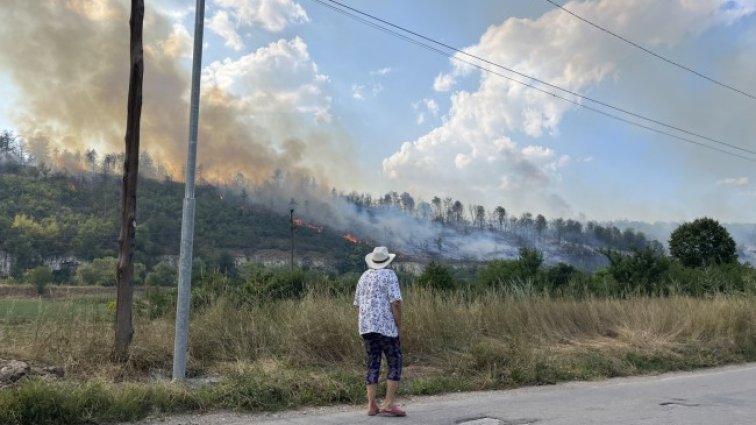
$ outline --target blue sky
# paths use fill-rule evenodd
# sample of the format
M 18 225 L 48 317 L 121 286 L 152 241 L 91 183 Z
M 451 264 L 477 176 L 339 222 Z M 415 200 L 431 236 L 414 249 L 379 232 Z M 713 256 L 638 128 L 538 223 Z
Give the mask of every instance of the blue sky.
M 592 219 L 689 220 L 706 214 L 727 222 L 754 222 L 756 179 L 753 161 L 735 158 L 617 122 L 435 54 L 347 18 L 311 0 L 207 0 L 200 160 L 211 177 L 226 179 L 240 171 L 252 181 L 266 179 L 275 167 L 310 174 L 336 188 L 381 194 L 389 190 L 408 191 L 427 201 L 436 194 L 488 206 L 502 205 L 513 214 L 527 212 Z M 617 106 L 748 149 L 756 150 L 756 102 L 665 63 L 585 24 L 541 0 L 413 0 L 341 0 L 348 5 L 508 67 Z M 103 151 L 119 148 L 125 90 L 116 86 L 124 69 L 106 65 L 124 56 L 113 46 L 122 45 L 126 3 L 121 0 L 71 0 L 55 6 L 34 6 L 18 0 L 3 3 L 16 17 L 4 31 L 25 32 L 18 45 L 0 41 L 0 128 L 12 128 L 30 142 L 72 151 L 95 147 Z M 722 1 L 588 0 L 565 2 L 565 7 L 661 54 L 752 94 L 756 94 L 756 0 Z M 145 29 L 147 52 L 144 147 L 180 174 L 186 133 L 186 108 L 194 2 L 158 0 L 151 2 Z M 77 53 L 52 48 L 49 41 L 62 38 L 67 24 L 81 29 L 66 44 Z M 66 80 L 55 71 L 72 72 L 78 67 L 86 71 Z M 44 18 L 60 20 L 55 27 L 44 24 Z

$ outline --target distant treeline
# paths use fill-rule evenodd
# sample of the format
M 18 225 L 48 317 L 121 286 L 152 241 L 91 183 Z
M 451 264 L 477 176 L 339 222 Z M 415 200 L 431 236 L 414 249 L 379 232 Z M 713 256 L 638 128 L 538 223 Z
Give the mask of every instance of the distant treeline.
M 616 249 L 628 251 L 648 247 L 661 250 L 664 246 L 658 241 L 647 239 L 646 235 L 629 228 L 623 230 L 613 225 L 603 225 L 595 221 L 589 221 L 584 224 L 578 220 L 558 218 L 548 220 L 544 215 L 525 212 L 518 216 L 510 213 L 505 207 L 500 205 L 487 211 L 484 205 L 470 204 L 466 206 L 459 200 L 447 197 L 434 196 L 429 202 L 421 201 L 417 202 L 410 193 L 391 191 L 382 196 L 374 197 L 369 194 L 353 192 L 339 195 L 360 209 L 368 211 L 375 210 L 394 209 L 419 218 L 449 226 L 471 230 L 475 229 L 494 232 L 510 233 L 519 237 L 524 245 L 534 245 L 545 240 L 552 240 L 558 243 L 564 242 Z

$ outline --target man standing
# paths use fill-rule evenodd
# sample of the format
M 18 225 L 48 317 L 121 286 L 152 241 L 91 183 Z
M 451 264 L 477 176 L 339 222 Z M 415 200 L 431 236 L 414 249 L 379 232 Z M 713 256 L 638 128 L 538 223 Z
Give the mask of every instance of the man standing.
M 365 257 L 368 268 L 359 279 L 353 304 L 359 308 L 359 332 L 362 336 L 367 356 L 366 384 L 368 403 L 368 416 L 374 416 L 378 414 L 384 416 L 407 416 L 395 403 L 395 394 L 400 380 L 402 368 L 402 357 L 400 341 L 402 302 L 398 279 L 394 271 L 386 267 L 395 259 L 396 254 L 390 253 L 386 247 L 377 247 Z M 377 386 L 380 370 L 382 355 L 385 355 L 388 367 L 386 396 L 380 410 L 377 403 Z

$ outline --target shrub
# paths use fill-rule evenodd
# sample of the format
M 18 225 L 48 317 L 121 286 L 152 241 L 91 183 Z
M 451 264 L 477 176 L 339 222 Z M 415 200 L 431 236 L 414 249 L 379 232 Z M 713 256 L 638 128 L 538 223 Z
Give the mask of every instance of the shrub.
M 191 298 L 192 305 L 199 308 L 206 307 L 211 305 L 222 296 L 227 294 L 231 294 L 229 278 L 225 275 L 216 271 L 201 274 L 193 283 L 191 290 L 192 295 Z
M 510 286 L 515 282 L 520 282 L 536 278 L 543 261 L 542 255 L 539 251 L 527 248 L 520 248 L 520 257 L 516 260 L 495 260 L 491 261 L 479 272 L 477 281 L 479 285 L 485 288 L 499 286 Z
M 105 257 L 93 260 L 91 263 L 85 263 L 80 265 L 76 273 L 77 282 L 81 284 L 88 285 L 116 286 L 117 281 L 117 270 L 118 260 L 114 257 Z
M 610 250 L 602 251 L 610 263 L 608 270 L 614 279 L 625 286 L 628 291 L 639 291 L 647 294 L 660 292 L 661 285 L 665 272 L 670 268 L 670 262 L 668 258 L 661 253 L 649 248 L 645 248 L 637 251 L 630 255 L 624 255 L 618 252 Z
M 323 289 L 327 292 L 334 295 L 342 295 L 344 294 L 352 296 L 355 292 L 357 283 L 361 275 L 360 273 L 354 272 L 349 272 L 351 273 L 342 274 L 322 281 L 323 287 L 318 289 Z
M 698 296 L 729 293 L 753 293 L 756 289 L 753 270 L 749 267 L 738 264 L 727 264 L 696 268 L 684 267 L 680 262 L 675 262 L 667 273 L 667 279 L 670 292 Z
M 43 295 L 48 284 L 52 283 L 54 278 L 52 272 L 49 267 L 45 266 L 41 266 L 33 268 L 27 271 L 25 275 L 25 280 L 31 284 L 35 289 L 38 295 Z
M 170 312 L 175 311 L 176 306 L 177 292 L 175 289 L 168 289 L 153 287 L 148 287 L 145 292 L 143 297 L 137 300 L 136 305 L 137 311 L 150 319 L 154 319 L 166 316 Z
M 577 269 L 571 265 L 561 262 L 547 269 L 546 274 L 546 278 L 552 288 L 556 289 L 561 288 L 567 285 L 572 277 L 576 274 L 579 273 Z
M 177 268 L 169 262 L 165 261 L 162 261 L 154 267 L 152 271 L 148 273 L 145 279 L 145 283 L 149 286 L 157 287 L 160 286 L 174 286 L 177 284 L 178 274 Z
M 79 266 L 76 272 L 76 283 L 84 285 L 90 285 L 113 286 L 117 285 L 117 275 L 118 259 L 114 257 L 104 257 L 95 259 L 90 263 L 84 263 Z M 134 263 L 133 280 L 133 284 L 141 284 L 143 281 L 142 277 L 144 273 L 145 267 L 142 263 Z
M 418 277 L 416 282 L 420 285 L 430 287 L 434 289 L 446 290 L 455 289 L 455 284 L 450 268 L 434 261 L 431 261 L 425 268 L 420 276 Z
M 319 272 L 295 269 L 293 273 L 287 268 L 270 269 L 256 264 L 248 263 L 239 267 L 237 278 L 232 278 L 221 272 L 205 273 L 192 288 L 193 305 L 200 307 L 209 305 L 223 296 L 227 296 L 235 305 L 254 305 L 264 301 L 280 299 L 300 298 L 308 289 L 330 291 L 333 285 L 326 276 Z
M 518 278 L 518 265 L 516 260 L 492 260 L 485 265 L 479 272 L 477 280 L 478 285 L 484 288 L 488 288 L 502 286 L 513 283 L 511 282 Z

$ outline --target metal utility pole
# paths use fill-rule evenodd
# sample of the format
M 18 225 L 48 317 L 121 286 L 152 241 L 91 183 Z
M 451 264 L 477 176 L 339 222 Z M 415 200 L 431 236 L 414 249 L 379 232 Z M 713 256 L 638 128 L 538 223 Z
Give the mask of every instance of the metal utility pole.
M 116 329 L 114 347 L 112 354 L 114 361 L 127 362 L 129 355 L 129 347 L 134 333 L 132 317 L 133 303 L 133 259 L 135 248 L 136 226 L 136 210 L 140 137 L 140 125 L 142 105 L 142 88 L 144 67 L 143 56 L 143 34 L 144 0 L 131 0 L 130 34 L 130 75 L 127 105 L 127 120 L 125 140 L 125 154 L 122 184 L 121 211 L 122 219 L 119 240 L 119 253 L 117 273 Z
M 185 183 L 185 196 L 183 208 L 180 250 L 178 292 L 173 365 L 173 381 L 180 381 L 185 379 L 191 287 L 192 260 L 195 205 L 194 193 L 198 131 L 200 83 L 202 58 L 205 0 L 196 0 L 192 78 L 190 101 L 189 141 Z
M 291 278 L 293 281 L 294 265 L 294 231 L 295 227 L 294 220 L 294 213 L 295 209 L 294 208 L 296 204 L 293 198 L 289 204 L 290 208 L 290 220 L 291 242 L 291 251 L 290 266 Z

